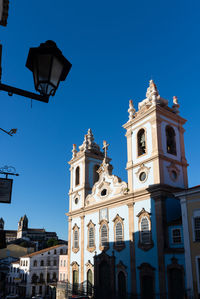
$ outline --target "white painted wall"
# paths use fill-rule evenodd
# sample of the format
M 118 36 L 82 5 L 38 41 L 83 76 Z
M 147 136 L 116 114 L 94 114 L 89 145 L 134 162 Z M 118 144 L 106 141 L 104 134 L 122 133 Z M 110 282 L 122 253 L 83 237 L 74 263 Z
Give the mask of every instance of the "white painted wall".
M 139 189 L 146 188 L 151 185 L 154 184 L 154 175 L 153 162 L 147 162 L 149 163 L 145 163 L 145 166 L 149 168 L 150 168 L 148 174 L 147 172 L 148 176 L 148 177 L 146 181 L 145 182 L 141 182 L 139 179 L 139 178 L 136 173 L 137 173 L 138 169 L 139 171 L 140 166 L 137 166 L 139 167 L 133 169 L 133 189 L 135 190 Z

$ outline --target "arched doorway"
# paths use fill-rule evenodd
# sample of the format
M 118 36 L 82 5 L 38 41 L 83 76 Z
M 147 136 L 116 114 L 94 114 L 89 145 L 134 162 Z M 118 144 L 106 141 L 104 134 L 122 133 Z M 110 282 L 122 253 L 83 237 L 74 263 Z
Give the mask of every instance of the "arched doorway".
M 73 272 L 73 294 L 77 294 L 78 292 L 78 272 L 79 271 L 75 270 Z
M 154 278 L 152 276 L 148 275 L 146 275 L 142 276 L 141 286 L 142 286 L 141 292 L 142 298 L 143 299 L 147 299 L 145 298 L 152 299 L 154 298 Z
M 87 293 L 88 295 L 92 295 L 92 272 L 90 268 L 87 272 Z
M 109 265 L 106 261 L 102 261 L 99 266 L 99 291 L 100 297 L 98 298 L 103 298 L 105 299 L 110 298 L 111 292 L 110 274 L 110 269 Z
M 126 296 L 126 278 L 124 272 L 120 271 L 118 274 L 118 294 L 119 298 L 125 298 Z
M 184 288 L 183 273 L 181 269 L 175 268 L 173 268 L 169 270 L 169 294 L 171 299 L 183 299 L 184 297 Z

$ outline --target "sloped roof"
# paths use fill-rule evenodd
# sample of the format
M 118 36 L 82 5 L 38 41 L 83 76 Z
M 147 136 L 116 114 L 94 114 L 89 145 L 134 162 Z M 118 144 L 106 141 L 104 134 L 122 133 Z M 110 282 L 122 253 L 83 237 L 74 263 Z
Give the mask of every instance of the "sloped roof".
M 22 258 L 26 258 L 36 256 L 36 255 L 44 253 L 49 251 L 53 249 L 56 249 L 65 245 L 66 244 L 59 244 L 57 245 L 43 249 L 39 251 L 31 253 L 32 254 L 27 254 L 27 255 L 20 257 Z

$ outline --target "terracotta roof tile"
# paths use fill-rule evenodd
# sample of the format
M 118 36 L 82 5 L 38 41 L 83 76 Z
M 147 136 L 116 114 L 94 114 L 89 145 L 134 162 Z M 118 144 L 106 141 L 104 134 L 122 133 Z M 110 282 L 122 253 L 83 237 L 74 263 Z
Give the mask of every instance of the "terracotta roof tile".
M 63 246 L 64 245 L 66 244 L 59 244 L 57 245 L 43 249 L 39 251 L 31 253 L 32 254 L 27 254 L 27 255 L 20 257 L 23 258 L 30 257 L 40 254 L 50 251 L 50 250 L 58 248 Z

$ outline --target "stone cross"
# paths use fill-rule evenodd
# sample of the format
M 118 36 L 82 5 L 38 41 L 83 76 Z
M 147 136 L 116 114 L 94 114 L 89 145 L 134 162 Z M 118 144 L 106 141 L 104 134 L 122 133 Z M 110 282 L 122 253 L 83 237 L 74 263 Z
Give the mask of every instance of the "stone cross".
M 105 159 L 107 158 L 107 149 L 109 145 L 110 144 L 106 144 L 108 143 L 104 140 L 103 142 L 103 146 Z

